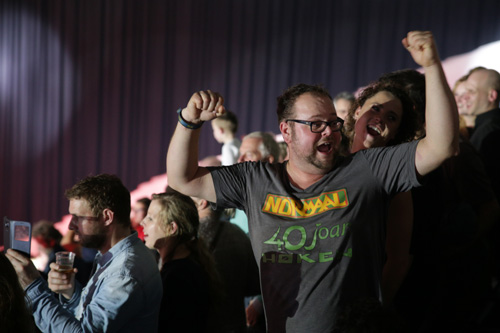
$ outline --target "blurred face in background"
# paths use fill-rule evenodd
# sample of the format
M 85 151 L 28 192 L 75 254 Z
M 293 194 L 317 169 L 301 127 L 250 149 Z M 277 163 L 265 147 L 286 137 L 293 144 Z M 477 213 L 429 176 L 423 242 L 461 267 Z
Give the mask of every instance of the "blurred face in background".
M 147 214 L 147 210 L 145 206 L 142 202 L 138 202 L 132 207 L 131 214 L 131 222 L 133 227 L 134 227 L 138 226 L 145 217 Z
M 466 88 L 465 81 L 461 81 L 463 82 L 458 83 L 454 90 L 454 94 L 458 110 L 459 115 L 467 115 L 470 113 L 468 112 L 466 104 L 464 100 L 464 96 L 466 92 Z
M 348 112 L 352 106 L 352 103 L 348 100 L 341 98 L 334 103 L 336 111 L 338 117 L 344 120 L 345 120 L 346 116 L 347 116 Z
M 262 160 L 262 155 L 259 149 L 260 144 L 262 143 L 262 139 L 258 138 L 250 137 L 244 139 L 241 144 L 239 151 L 240 151 L 240 155 L 238 161 L 239 163 L 243 162 L 252 161 L 254 162 Z
M 483 70 L 472 72 L 465 83 L 466 91 L 463 97 L 463 101 L 465 104 L 465 108 L 469 115 L 479 115 L 488 111 L 496 107 L 494 103 L 494 98 L 491 97 L 490 90 L 492 89 L 490 85 L 488 71 Z

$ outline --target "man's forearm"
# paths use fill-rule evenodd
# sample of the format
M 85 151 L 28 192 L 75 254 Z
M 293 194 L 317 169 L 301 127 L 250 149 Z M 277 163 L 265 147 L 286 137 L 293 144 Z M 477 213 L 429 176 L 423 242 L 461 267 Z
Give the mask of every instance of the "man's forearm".
M 166 164 L 168 180 L 169 185 L 176 190 L 180 190 L 180 188 L 187 185 L 190 181 L 194 179 L 198 168 L 198 143 L 200 134 L 200 130 L 194 130 L 186 128 L 178 123 L 170 143 L 167 155 Z

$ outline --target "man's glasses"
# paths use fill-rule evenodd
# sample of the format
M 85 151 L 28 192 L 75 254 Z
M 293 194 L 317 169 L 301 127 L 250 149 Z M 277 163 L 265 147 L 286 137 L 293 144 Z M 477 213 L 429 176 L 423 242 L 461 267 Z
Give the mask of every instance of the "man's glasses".
M 340 118 L 335 119 L 337 120 L 329 121 L 330 122 L 322 121 L 308 121 L 292 119 L 287 119 L 286 122 L 290 121 L 299 123 L 307 125 L 311 126 L 310 127 L 311 132 L 315 133 L 319 133 L 323 132 L 326 128 L 328 126 L 330 126 L 332 131 L 334 132 L 338 131 L 342 128 L 344 121 Z

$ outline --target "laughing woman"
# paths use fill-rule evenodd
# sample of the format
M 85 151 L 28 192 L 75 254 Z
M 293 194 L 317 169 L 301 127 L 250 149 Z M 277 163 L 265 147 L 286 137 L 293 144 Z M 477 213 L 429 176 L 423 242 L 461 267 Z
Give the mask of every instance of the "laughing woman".
M 388 80 L 373 83 L 364 88 L 347 116 L 345 127 L 345 133 L 349 140 L 351 154 L 364 149 L 395 145 L 414 140 L 422 126 L 414 103 L 401 87 L 399 82 Z M 390 306 L 411 265 L 412 257 L 410 253 L 410 247 L 413 223 L 413 204 L 410 192 L 404 192 L 396 195 L 391 201 L 388 212 L 386 231 L 386 260 L 382 273 L 381 285 L 382 295 L 382 302 L 385 307 Z

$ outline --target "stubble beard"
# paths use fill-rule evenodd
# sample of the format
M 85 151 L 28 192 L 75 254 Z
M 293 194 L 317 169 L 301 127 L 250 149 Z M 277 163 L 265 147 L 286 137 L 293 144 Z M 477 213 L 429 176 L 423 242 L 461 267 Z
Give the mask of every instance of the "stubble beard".
M 317 153 L 316 147 L 314 147 L 310 153 L 303 155 L 304 160 L 309 164 L 320 170 L 327 172 L 331 170 L 335 164 L 336 159 L 339 153 L 339 142 L 333 148 L 332 146 L 333 151 L 329 158 L 322 160 L 318 158 Z M 293 130 L 292 135 L 292 141 L 296 142 L 297 138 Z
M 88 235 L 84 236 L 84 237 L 80 236 L 81 240 L 81 245 L 88 248 L 95 249 L 100 249 L 104 244 L 106 240 L 106 235 L 100 234 L 96 235 Z
M 88 248 L 95 249 L 99 249 L 105 244 L 106 240 L 106 235 L 105 230 L 99 230 L 98 234 L 86 235 L 79 234 L 81 247 L 82 246 Z

